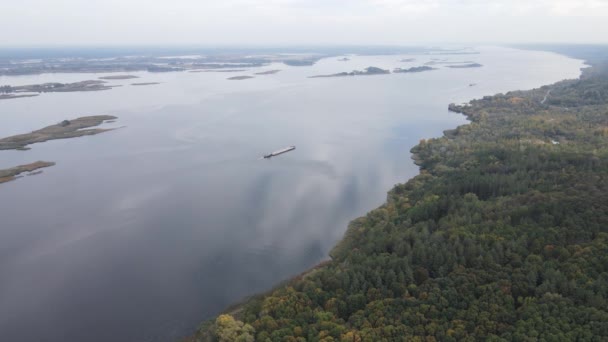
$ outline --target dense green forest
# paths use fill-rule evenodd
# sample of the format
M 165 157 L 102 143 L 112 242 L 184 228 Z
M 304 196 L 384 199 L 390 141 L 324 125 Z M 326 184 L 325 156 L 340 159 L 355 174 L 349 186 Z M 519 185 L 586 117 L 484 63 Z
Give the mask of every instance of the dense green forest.
M 330 261 L 264 295 L 252 299 L 229 313 L 203 324 L 192 340 L 203 341 L 478 341 L 608 341 L 608 66 L 597 65 L 584 72 L 582 77 L 529 91 L 518 91 L 486 97 L 463 106 L 451 105 L 450 109 L 466 114 L 472 123 L 444 133 L 444 137 L 421 141 L 412 151 L 422 173 L 406 183 L 398 185 L 389 192 L 386 204 L 351 223 L 344 238 L 332 251 Z

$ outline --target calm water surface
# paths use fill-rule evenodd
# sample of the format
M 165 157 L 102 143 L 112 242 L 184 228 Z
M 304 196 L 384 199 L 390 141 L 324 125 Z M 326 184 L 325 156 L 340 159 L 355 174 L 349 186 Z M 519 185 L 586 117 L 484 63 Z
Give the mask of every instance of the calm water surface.
M 0 341 L 170 341 L 193 331 L 198 323 L 245 296 L 261 291 L 323 260 L 345 230 L 349 221 L 384 202 L 388 189 L 418 173 L 408 151 L 422 138 L 440 136 L 442 131 L 466 122 L 462 116 L 447 112 L 447 104 L 515 89 L 528 89 L 579 75 L 582 62 L 550 53 L 482 47 L 480 55 L 406 56 L 355 56 L 347 63 L 329 57 L 310 67 L 271 66 L 238 73 L 136 73 L 141 79 L 109 82 L 124 86 L 103 92 L 44 94 L 40 97 L 0 101 L 0 136 L 24 133 L 68 118 L 109 113 L 120 118 L 108 127 L 125 127 L 97 136 L 35 144 L 30 152 L 0 151 L 0 169 L 44 159 L 58 163 L 41 174 L 0 185 Z M 420 66 L 433 58 L 479 62 L 485 67 L 474 69 L 442 69 L 425 73 L 317 79 L 307 77 L 375 66 L 385 68 Z M 93 74 L 49 74 L 36 76 L 0 77 L 0 85 L 82 81 L 102 76 Z M 282 72 L 242 81 L 227 81 L 227 77 L 280 68 Z M 295 151 L 270 160 L 258 160 L 261 155 L 289 145 L 297 145 Z M 159 85 L 129 86 L 133 82 L 163 82 Z M 399 63 L 402 58 L 417 58 L 413 63 Z

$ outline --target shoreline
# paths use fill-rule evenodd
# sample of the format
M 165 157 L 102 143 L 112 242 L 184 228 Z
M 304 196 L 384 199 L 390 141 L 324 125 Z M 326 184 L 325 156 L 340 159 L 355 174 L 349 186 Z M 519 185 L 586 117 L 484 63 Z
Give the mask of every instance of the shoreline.
M 213 327 L 214 319 L 223 314 L 232 315 L 235 319 L 239 320 L 243 319 L 243 311 L 255 301 L 259 301 L 277 291 L 288 287 L 301 280 L 330 265 L 335 262 L 343 247 L 348 244 L 351 235 L 360 228 L 367 215 L 379 210 L 385 209 L 390 203 L 390 196 L 399 185 L 403 185 L 425 175 L 427 171 L 423 166 L 423 158 L 418 150 L 423 142 L 413 146 L 410 150 L 411 158 L 414 164 L 418 166 L 418 173 L 410 178 L 405 180 L 401 183 L 395 184 L 392 188 L 387 191 L 387 200 L 379 206 L 371 209 L 365 213 L 349 222 L 347 228 L 342 237 L 328 253 L 329 259 L 318 263 L 298 274 L 278 282 L 275 286 L 265 291 L 248 296 L 230 305 L 224 310 L 207 320 L 202 321 L 195 333 L 189 336 L 184 337 L 181 341 L 187 342 L 200 341 L 211 341 L 211 334 Z M 467 106 L 488 96 L 493 97 L 499 94 L 470 98 L 465 103 L 468 105 L 463 106 L 452 103 L 447 104 L 447 108 L 450 113 L 461 115 L 468 121 L 464 124 L 459 125 L 453 128 L 446 128 L 440 136 L 423 139 L 425 141 L 444 139 L 449 139 L 452 133 L 464 128 L 469 127 L 476 121 L 473 113 L 466 110 Z M 545 92 L 546 87 L 551 87 L 559 83 L 571 80 L 567 78 L 548 84 L 544 84 L 531 89 L 519 90 L 511 90 L 506 93 L 517 92 L 526 92 L 531 93 L 535 91 L 540 91 Z M 584 71 L 582 68 L 577 78 L 578 79 L 584 76 Z M 577 57 L 567 56 L 571 58 Z
M 351 229 L 357 229 L 360 220 L 364 219 L 366 215 L 376 210 L 386 206 L 387 200 L 379 206 L 371 209 L 349 222 L 345 231 L 341 239 L 337 241 L 333 248 L 328 252 L 327 259 L 320 262 L 310 267 L 298 274 L 282 280 L 278 281 L 276 285 L 267 290 L 247 296 L 228 306 L 218 314 L 213 316 L 214 318 L 224 314 L 231 315 L 236 319 L 242 319 L 241 315 L 245 307 L 252 301 L 259 300 L 275 291 L 292 284 L 313 274 L 317 271 L 330 264 L 334 261 L 333 252 L 338 249 L 341 243 L 345 242 L 347 235 Z M 470 116 L 464 112 L 452 109 L 453 102 L 448 105 L 448 111 L 454 114 L 461 115 L 468 121 L 466 124 L 460 125 L 452 129 L 445 129 L 443 134 L 438 137 L 426 138 L 429 139 L 437 139 L 447 137 L 447 132 L 452 131 L 464 126 L 469 126 L 472 122 Z M 214 321 L 210 319 L 201 321 L 195 334 L 183 337 L 179 342 L 194 342 L 201 341 L 195 336 L 199 329 L 205 330 L 210 328 Z M 411 148 L 410 152 L 413 163 L 418 166 L 418 173 L 410 178 L 405 180 L 403 184 L 421 175 L 423 171 L 421 166 L 417 162 L 417 154 L 413 151 L 418 145 L 418 144 Z M 398 184 L 395 184 L 392 188 L 385 193 L 389 195 Z M 468 103 L 477 99 L 473 98 Z M 203 341 L 207 341 L 203 335 Z

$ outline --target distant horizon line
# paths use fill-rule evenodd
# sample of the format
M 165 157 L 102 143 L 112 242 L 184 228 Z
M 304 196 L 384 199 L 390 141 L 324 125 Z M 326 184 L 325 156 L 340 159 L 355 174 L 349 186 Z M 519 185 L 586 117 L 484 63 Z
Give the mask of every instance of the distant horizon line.
M 282 43 L 272 44 L 266 43 L 262 44 L 240 43 L 213 44 L 209 43 L 175 44 L 169 43 L 147 44 L 123 44 L 119 43 L 113 44 L 34 44 L 12 45 L 0 45 L 0 50 L 5 49 L 52 49 L 75 48 L 134 48 L 158 49 L 171 48 L 278 48 L 308 48 L 321 47 L 325 48 L 332 47 L 338 48 L 342 47 L 345 48 L 390 47 L 394 48 L 403 47 L 424 47 L 428 48 L 433 47 L 458 46 L 486 46 L 490 45 L 499 46 L 526 46 L 543 45 L 547 46 L 554 45 L 589 46 L 607 46 L 608 42 L 603 43 L 559 42 L 430 42 L 426 43 L 387 43 L 383 44 L 373 43 L 368 44 L 364 43 L 351 44 L 343 43 L 314 43 L 290 44 Z

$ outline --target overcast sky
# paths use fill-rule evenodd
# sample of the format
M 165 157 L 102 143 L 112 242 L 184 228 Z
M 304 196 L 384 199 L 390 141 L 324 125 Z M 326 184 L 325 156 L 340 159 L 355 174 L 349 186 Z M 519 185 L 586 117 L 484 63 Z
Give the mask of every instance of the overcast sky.
M 11 0 L 4 0 L 0 7 L 0 19 L 3 29 L 0 39 L 0 46 L 39 45 L 152 45 L 156 44 L 237 45 L 388 44 L 410 45 L 424 43 L 534 43 L 541 42 L 608 43 L 608 0 Z

